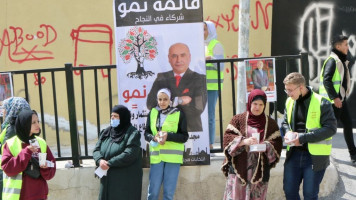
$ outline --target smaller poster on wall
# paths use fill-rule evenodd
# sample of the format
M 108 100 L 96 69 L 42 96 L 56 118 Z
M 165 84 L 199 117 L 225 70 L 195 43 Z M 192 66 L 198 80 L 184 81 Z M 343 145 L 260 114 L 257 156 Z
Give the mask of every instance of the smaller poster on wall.
M 276 101 L 275 68 L 275 59 L 273 58 L 268 58 L 266 59 L 259 59 L 247 60 L 245 61 L 246 71 L 247 97 L 253 89 L 260 89 L 266 92 L 268 102 Z
M 12 84 L 11 73 L 0 73 L 0 116 L 1 118 L 3 116 L 3 112 L 2 101 L 8 98 L 13 96 L 13 89 Z

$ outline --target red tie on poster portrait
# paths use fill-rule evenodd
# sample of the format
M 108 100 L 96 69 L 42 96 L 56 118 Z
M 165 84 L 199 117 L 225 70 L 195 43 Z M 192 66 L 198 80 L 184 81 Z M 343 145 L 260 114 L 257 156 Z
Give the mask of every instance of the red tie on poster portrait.
M 181 79 L 182 77 L 179 75 L 175 75 L 176 83 L 176 87 L 178 87 Z

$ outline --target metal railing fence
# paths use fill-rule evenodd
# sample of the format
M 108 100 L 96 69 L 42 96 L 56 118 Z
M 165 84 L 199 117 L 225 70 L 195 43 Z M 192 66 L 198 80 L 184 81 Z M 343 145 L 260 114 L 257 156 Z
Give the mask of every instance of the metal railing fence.
M 86 111 L 88 108 L 92 109 L 93 105 L 88 105 L 86 97 L 87 93 L 94 94 L 95 101 L 96 129 L 97 134 L 100 134 L 101 121 L 100 117 L 105 111 L 110 113 L 113 103 L 113 85 L 118 83 L 112 77 L 112 70 L 116 72 L 116 65 L 76 67 L 73 67 L 72 64 L 65 64 L 64 68 L 39 69 L 16 71 L 9 71 L 13 78 L 14 91 L 22 91 L 14 96 L 22 96 L 31 104 L 30 100 L 38 98 L 39 104 L 38 110 L 40 114 L 43 137 L 46 140 L 46 133 L 45 126 L 46 122 L 45 111 L 44 103 L 48 103 L 52 98 L 53 102 L 53 107 L 54 123 L 53 128 L 55 133 L 56 155 L 56 160 L 72 160 L 74 166 L 79 167 L 82 159 L 92 159 L 92 155 L 89 153 L 87 120 L 88 116 Z M 279 76 L 277 78 L 278 73 L 286 74 L 292 71 L 300 71 L 305 77 L 309 81 L 308 68 L 308 57 L 307 53 L 302 53 L 298 55 L 276 56 L 269 57 L 247 58 L 222 59 L 216 60 L 208 60 L 207 63 L 216 63 L 219 71 L 222 63 L 231 65 L 226 67 L 230 74 L 232 109 L 232 114 L 230 118 L 236 114 L 236 68 L 236 63 L 248 60 L 255 59 L 274 58 L 276 62 L 276 78 L 277 84 L 281 80 Z M 63 109 L 68 109 L 69 128 L 70 138 L 70 147 L 71 153 L 63 154 L 61 141 L 59 112 L 63 112 Z M 218 113 L 219 123 L 217 127 L 219 126 L 220 148 L 212 149 L 211 152 L 222 152 L 223 131 L 223 114 L 224 112 L 222 104 L 225 100 L 219 83 Z M 83 122 L 83 135 L 82 140 L 79 136 L 77 119 L 80 109 L 82 110 L 81 115 Z M 106 86 L 99 87 L 99 75 L 98 70 L 106 73 L 105 78 L 108 81 L 100 81 L 100 83 L 106 82 Z M 46 83 L 46 91 L 51 91 L 51 94 L 43 91 L 43 77 L 45 76 L 51 80 L 48 87 Z M 35 83 L 36 87 L 29 87 L 29 75 L 34 75 L 36 79 Z M 108 105 L 101 105 L 99 95 L 107 96 L 108 101 Z M 67 102 L 58 102 L 58 93 L 67 95 Z M 89 84 L 86 79 L 94 81 L 94 91 L 88 91 L 87 85 Z M 66 83 L 58 85 L 57 76 L 64 76 Z M 278 99 L 274 104 L 274 118 L 277 119 Z M 81 97 L 81 106 L 78 106 L 75 97 Z M 75 84 L 80 84 L 80 92 L 75 92 Z M 284 90 L 277 87 L 277 96 Z M 103 88 L 107 87 L 108 91 L 104 93 Z M 92 79 L 88 77 L 91 72 L 93 75 Z M 23 76 L 21 85 L 19 76 Z M 217 77 L 220 79 L 220 72 Z

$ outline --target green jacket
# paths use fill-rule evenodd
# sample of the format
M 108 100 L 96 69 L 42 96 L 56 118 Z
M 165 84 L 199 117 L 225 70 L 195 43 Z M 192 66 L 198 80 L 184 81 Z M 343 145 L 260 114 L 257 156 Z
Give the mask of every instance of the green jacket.
M 93 153 L 93 157 L 97 166 L 98 166 L 101 159 L 108 161 L 109 169 L 106 176 L 103 176 L 100 180 L 100 187 L 99 200 L 141 200 L 142 182 L 142 155 L 140 137 L 141 139 L 141 134 L 132 125 L 127 131 L 122 141 L 118 143 L 113 142 L 110 136 L 102 139 L 102 135 L 111 129 L 110 127 L 100 132 L 100 137 L 96 145 Z

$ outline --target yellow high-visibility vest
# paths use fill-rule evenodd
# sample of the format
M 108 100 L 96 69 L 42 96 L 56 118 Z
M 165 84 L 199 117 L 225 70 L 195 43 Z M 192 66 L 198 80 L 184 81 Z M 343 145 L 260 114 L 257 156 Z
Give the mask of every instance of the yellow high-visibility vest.
M 162 161 L 172 163 L 183 163 L 184 144 L 182 143 L 174 142 L 170 141 L 166 141 L 164 145 L 159 145 L 155 147 L 150 146 L 150 163 L 152 164 L 156 164 L 161 162 Z M 162 130 L 160 131 L 176 133 L 178 129 L 178 124 L 180 115 L 180 111 L 178 111 L 168 115 L 167 116 L 162 126 Z M 159 133 L 158 132 L 156 128 L 157 118 L 159 113 L 157 109 L 156 108 L 152 108 L 150 115 L 150 123 L 151 131 L 155 137 L 155 135 Z
M 218 90 L 218 85 L 219 81 L 218 76 L 218 71 L 217 64 L 210 63 L 206 63 L 206 72 L 207 86 L 207 90 Z M 207 47 L 207 51 L 205 56 L 213 56 L 213 50 L 216 44 L 220 43 L 218 40 L 214 39 L 210 41 L 208 46 Z M 224 75 L 223 70 L 220 70 L 220 84 L 222 90 L 223 85 Z
M 321 101 L 323 97 L 313 92 L 312 93 L 311 98 L 308 110 L 306 121 L 306 126 L 307 132 L 312 130 L 315 129 L 321 128 L 320 119 L 321 113 L 320 109 Z M 308 142 L 308 149 L 311 155 L 330 155 L 332 146 L 332 137 L 327 138 L 327 139 L 317 142 L 314 143 Z M 295 102 L 292 98 L 289 97 L 286 102 L 287 119 L 289 124 L 291 123 L 292 113 L 292 112 Z M 287 145 L 287 149 L 289 152 L 290 147 L 291 146 Z
M 334 59 L 336 63 L 336 66 L 339 64 L 340 64 L 341 60 L 335 55 L 331 54 L 328 58 L 324 63 L 321 72 L 320 79 L 319 94 L 324 97 L 331 101 L 333 104 L 334 102 L 334 101 L 330 99 L 323 83 L 324 75 L 324 69 L 326 64 L 329 59 Z M 332 78 L 333 85 L 336 92 L 337 93 L 341 92 L 340 91 L 341 82 L 342 78 L 340 75 L 338 68 L 338 67 L 335 67 L 335 71 Z
M 21 197 L 20 196 L 22 185 L 22 172 L 16 175 L 11 177 L 7 176 L 5 172 L 3 174 L 3 186 L 2 199 L 11 200 L 17 200 Z M 6 142 L 11 153 L 15 158 L 21 151 L 22 149 L 22 141 L 16 136 L 14 136 L 6 141 Z M 45 140 L 41 138 L 36 136 L 37 141 L 38 141 L 40 146 L 41 152 L 46 153 L 47 147 Z

